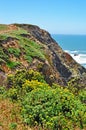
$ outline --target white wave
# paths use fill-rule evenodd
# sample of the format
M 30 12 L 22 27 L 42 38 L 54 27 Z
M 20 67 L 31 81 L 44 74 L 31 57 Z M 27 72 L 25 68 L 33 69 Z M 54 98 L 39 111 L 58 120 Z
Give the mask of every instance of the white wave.
M 78 54 L 80 52 L 77 50 L 72 50 L 74 51 L 67 50 L 63 50 L 66 52 L 70 54 Z
M 67 50 L 63 50 L 68 53 L 71 51 Z
M 69 53 L 73 58 L 75 61 L 82 65 L 86 68 L 86 51 L 74 51 L 66 50 L 65 52 Z
M 86 54 L 86 51 L 74 50 L 63 50 L 66 52 L 73 54 Z
M 80 52 L 77 50 L 73 50 L 75 51 L 70 51 L 70 53 L 75 54 L 76 52 L 76 54 Z
M 80 54 L 74 55 L 76 54 L 70 54 L 74 59 L 75 60 L 79 63 L 82 64 L 86 64 L 86 54 Z

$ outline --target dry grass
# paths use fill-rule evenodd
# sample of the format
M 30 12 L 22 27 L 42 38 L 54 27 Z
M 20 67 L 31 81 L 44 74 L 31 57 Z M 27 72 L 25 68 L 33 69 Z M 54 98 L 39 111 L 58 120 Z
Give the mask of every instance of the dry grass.
M 0 130 L 32 130 L 27 126 L 26 126 L 22 123 L 22 119 L 19 113 L 20 113 L 20 108 L 17 104 L 13 103 L 7 99 L 3 99 L 1 100 L 0 98 Z M 9 127 L 13 124 L 17 124 L 17 126 L 18 127 L 14 128 Z

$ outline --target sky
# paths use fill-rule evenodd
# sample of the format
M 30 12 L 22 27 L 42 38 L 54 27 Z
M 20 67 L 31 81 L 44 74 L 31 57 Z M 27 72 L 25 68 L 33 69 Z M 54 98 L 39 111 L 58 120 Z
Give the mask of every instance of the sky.
M 86 34 L 86 0 L 0 0 L 0 24 L 4 24 L 19 23 L 24 23 L 37 25 L 44 29 L 48 31 L 52 34 Z

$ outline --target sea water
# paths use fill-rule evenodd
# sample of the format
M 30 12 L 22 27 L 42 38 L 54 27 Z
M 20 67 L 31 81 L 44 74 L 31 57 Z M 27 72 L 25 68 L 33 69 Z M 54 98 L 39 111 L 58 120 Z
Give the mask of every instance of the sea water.
M 62 35 L 54 34 L 52 36 L 61 47 L 64 51 L 68 52 L 77 62 L 86 68 L 86 35 L 64 35 L 60 34 Z

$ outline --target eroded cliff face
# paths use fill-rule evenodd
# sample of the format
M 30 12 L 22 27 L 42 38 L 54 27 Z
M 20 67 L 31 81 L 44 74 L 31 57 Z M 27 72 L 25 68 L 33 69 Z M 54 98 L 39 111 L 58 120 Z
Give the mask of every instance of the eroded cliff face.
M 63 86 L 64 85 L 66 85 L 69 80 L 73 77 L 83 77 L 86 73 L 86 69 L 74 61 L 74 60 L 69 54 L 64 52 L 60 46 L 56 42 L 47 31 L 44 30 L 39 28 L 39 27 L 34 25 L 20 24 L 14 24 L 16 25 L 11 25 L 11 30 L 5 31 L 6 32 L 3 31 L 0 35 L 0 74 L 1 76 L 3 72 L 3 76 L 5 80 L 6 78 L 6 76 L 10 73 L 15 73 L 15 70 L 20 69 L 33 69 L 39 71 L 44 75 L 45 79 L 49 84 L 56 83 L 57 83 Z

